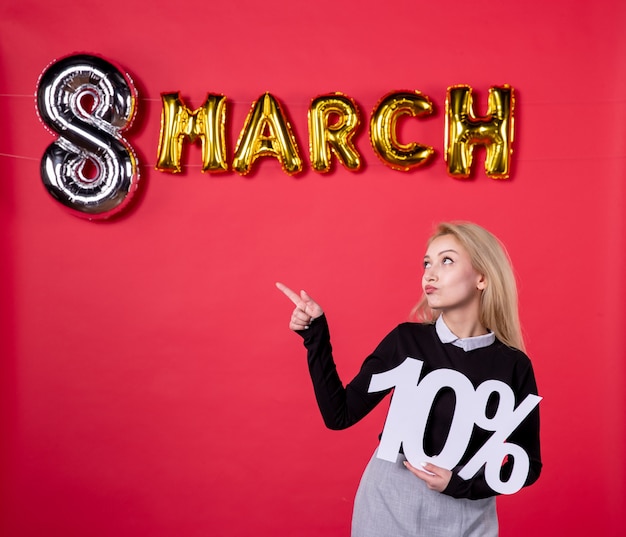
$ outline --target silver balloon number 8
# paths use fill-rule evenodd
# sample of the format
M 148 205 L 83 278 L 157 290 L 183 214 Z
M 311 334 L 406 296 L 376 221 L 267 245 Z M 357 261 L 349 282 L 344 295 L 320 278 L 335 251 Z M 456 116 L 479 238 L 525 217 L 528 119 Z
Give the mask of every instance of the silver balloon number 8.
M 48 147 L 41 160 L 41 177 L 47 191 L 75 215 L 91 219 L 107 218 L 119 212 L 130 202 L 139 181 L 137 159 L 130 145 L 121 137 L 121 132 L 129 128 L 136 113 L 137 93 L 129 76 L 107 61 L 97 56 L 82 54 L 67 57 L 52 63 L 41 75 L 37 89 L 37 109 L 42 122 L 54 133 L 58 135 L 58 139 Z

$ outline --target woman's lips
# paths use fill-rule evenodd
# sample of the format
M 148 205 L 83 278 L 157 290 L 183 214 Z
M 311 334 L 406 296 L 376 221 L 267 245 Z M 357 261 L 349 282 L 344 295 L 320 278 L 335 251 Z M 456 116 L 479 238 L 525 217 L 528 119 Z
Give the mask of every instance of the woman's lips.
M 428 285 L 424 287 L 424 291 L 426 294 L 430 294 L 434 293 L 437 289 L 436 287 L 429 285 Z

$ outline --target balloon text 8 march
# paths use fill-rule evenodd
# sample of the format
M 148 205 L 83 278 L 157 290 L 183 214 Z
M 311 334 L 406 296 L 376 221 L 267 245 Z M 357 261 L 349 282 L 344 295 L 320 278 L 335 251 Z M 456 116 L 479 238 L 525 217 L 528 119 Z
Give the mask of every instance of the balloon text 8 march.
M 37 89 L 37 108 L 41 121 L 59 138 L 47 148 L 41 162 L 41 174 L 44 185 L 52 196 L 76 215 L 90 219 L 107 218 L 119 212 L 127 205 L 136 189 L 139 178 L 137 157 L 130 144 L 121 134 L 131 126 L 137 110 L 137 92 L 131 78 L 114 65 L 98 56 L 80 54 L 66 57 L 52 63 L 41 75 Z M 445 157 L 448 172 L 452 177 L 465 178 L 470 175 L 474 146 L 486 146 L 485 171 L 490 178 L 508 179 L 512 152 L 514 97 L 513 87 L 506 85 L 489 88 L 487 115 L 479 117 L 474 114 L 472 87 L 461 85 L 448 88 L 446 99 L 445 128 Z M 155 169 L 166 172 L 181 172 L 182 143 L 200 141 L 202 149 L 202 170 L 206 172 L 228 172 L 225 138 L 226 96 L 209 93 L 203 105 L 195 110 L 189 110 L 178 93 L 164 93 L 162 97 L 161 129 Z M 230 165 L 235 172 L 244 175 L 250 172 L 255 159 L 266 156 L 278 159 L 285 173 L 294 174 L 303 170 L 303 160 L 290 124 L 278 100 L 268 92 L 254 102 L 241 130 Z M 360 113 L 355 101 L 346 95 L 336 92 L 314 98 L 308 110 L 310 164 L 313 170 L 323 173 L 330 171 L 332 155 L 348 170 L 360 170 L 362 158 L 352 140 L 360 125 Z M 369 137 L 374 151 L 384 164 L 395 170 L 408 171 L 423 165 L 433 157 L 433 147 L 413 142 L 404 145 L 397 138 L 397 122 L 404 116 L 421 118 L 432 114 L 433 106 L 429 98 L 418 91 L 395 91 L 384 96 L 372 111 L 369 128 Z
M 447 469 L 452 469 L 458 464 L 465 453 L 475 425 L 493 434 L 462 468 L 458 475 L 464 479 L 470 479 L 485 465 L 485 481 L 495 491 L 502 494 L 513 494 L 522 488 L 528 476 L 530 465 L 528 454 L 520 446 L 506 441 L 509 436 L 541 401 L 542 397 L 530 394 L 515 408 L 515 396 L 511 388 L 500 380 L 486 380 L 475 389 L 469 379 L 460 372 L 450 369 L 438 369 L 429 373 L 418 383 L 423 364 L 421 360 L 407 358 L 402 364 L 388 371 L 373 375 L 369 388 L 369 392 L 378 392 L 394 388 L 394 394 L 391 402 L 377 454 L 380 459 L 396 462 L 401 445 L 408 462 L 417 467 L 423 462 L 429 462 Z M 455 395 L 456 405 L 446 442 L 439 454 L 430 457 L 424 452 L 423 439 L 431 409 L 437 395 L 442 389 L 452 389 Z M 513 464 L 511 473 L 505 482 L 501 477 L 502 462 L 512 456 Z M 498 408 L 492 417 L 486 415 L 487 404 L 493 394 L 498 394 Z

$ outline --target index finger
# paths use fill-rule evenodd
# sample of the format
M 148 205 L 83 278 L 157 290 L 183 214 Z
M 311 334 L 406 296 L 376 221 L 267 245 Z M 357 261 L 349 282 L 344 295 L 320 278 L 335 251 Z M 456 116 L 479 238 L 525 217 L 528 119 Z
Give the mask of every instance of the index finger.
M 298 307 L 302 302 L 301 296 L 289 288 L 285 285 L 279 282 L 276 282 L 276 287 L 281 291 Z

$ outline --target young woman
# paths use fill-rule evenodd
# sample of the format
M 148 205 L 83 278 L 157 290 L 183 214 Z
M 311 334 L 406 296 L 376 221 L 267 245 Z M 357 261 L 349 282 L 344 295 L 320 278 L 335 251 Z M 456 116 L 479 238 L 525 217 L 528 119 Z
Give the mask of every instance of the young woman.
M 295 305 L 288 327 L 303 337 L 316 398 L 325 423 L 330 429 L 344 429 L 359 421 L 390 392 L 368 392 L 372 375 L 393 369 L 409 357 L 423 361 L 420 380 L 430 372 L 441 368 L 454 369 L 467 377 L 475 388 L 488 379 L 502 381 L 514 391 L 516 407 L 528 394 L 538 394 L 531 362 L 525 354 L 518 316 L 515 279 L 506 251 L 493 235 L 475 223 L 441 223 L 428 242 L 422 280 L 423 296 L 413 313 L 418 322 L 402 323 L 386 336 L 364 363 L 355 378 L 344 387 L 337 373 L 333 358 L 328 325 L 322 308 L 304 291 L 296 293 L 279 282 L 277 286 Z M 457 474 L 492 434 L 475 426 L 468 447 L 457 468 L 447 469 L 430 464 L 412 466 L 401 452 L 394 463 L 373 456 L 364 472 L 356 495 L 352 524 L 352 537 L 490 537 L 499 535 L 494 492 L 487 483 L 483 469 L 470 479 L 463 479 Z M 424 453 L 437 455 L 445 445 L 456 403 L 452 390 L 441 390 L 433 402 L 423 440 Z M 537 406 L 507 439 L 527 452 L 530 464 L 525 486 L 535 483 L 541 470 L 539 439 L 539 413 Z M 485 413 L 493 416 L 500 402 L 495 398 L 490 400 Z M 503 463 L 501 474 L 506 476 L 515 460 Z

